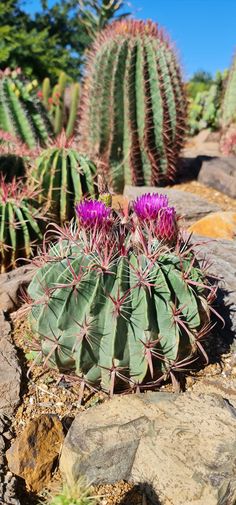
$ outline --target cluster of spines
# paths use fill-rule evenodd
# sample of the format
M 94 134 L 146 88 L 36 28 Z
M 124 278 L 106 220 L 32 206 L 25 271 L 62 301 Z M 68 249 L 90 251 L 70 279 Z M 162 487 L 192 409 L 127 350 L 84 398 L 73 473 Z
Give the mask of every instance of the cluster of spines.
M 1 73 L 0 82 L 0 128 L 16 136 L 30 148 L 34 148 L 39 144 L 45 144 L 52 133 L 52 128 L 46 111 L 34 91 L 37 84 L 36 82 L 28 83 L 22 76 L 20 72 L 13 71 L 13 72 L 6 71 Z
M 113 170 L 115 179 L 121 176 L 118 166 L 122 166 L 124 182 L 139 185 L 155 185 L 170 180 L 174 177 L 177 158 L 183 144 L 186 118 L 186 99 L 179 68 L 170 45 L 163 33 L 155 23 L 128 20 L 114 23 L 103 31 L 88 54 L 88 60 L 81 100 L 79 128 L 81 142 L 91 155 L 99 155 Z

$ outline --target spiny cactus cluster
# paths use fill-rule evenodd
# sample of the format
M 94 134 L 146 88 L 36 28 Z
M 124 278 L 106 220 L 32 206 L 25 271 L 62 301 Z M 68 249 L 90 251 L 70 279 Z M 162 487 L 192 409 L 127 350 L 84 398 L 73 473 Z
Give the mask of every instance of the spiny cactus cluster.
M 42 90 L 39 94 L 42 98 L 44 106 L 48 110 L 53 126 L 55 135 L 58 135 L 64 129 L 68 138 L 73 135 L 76 121 L 79 98 L 79 89 L 80 91 L 79 83 L 70 84 L 67 75 L 63 72 L 61 72 L 57 83 L 52 90 L 49 78 L 45 78 L 42 85 Z M 65 101 L 66 86 L 70 97 L 70 102 L 68 112 Z
M 224 129 L 228 127 L 232 122 L 236 122 L 236 56 L 235 56 L 230 70 L 227 82 L 223 103 L 222 108 L 222 125 Z
M 28 289 L 29 302 L 31 307 L 30 318 L 31 326 L 40 343 L 46 363 L 62 371 L 71 370 L 79 376 L 82 384 L 99 385 L 111 394 L 124 388 L 136 389 L 155 387 L 170 376 L 175 384 L 179 372 L 184 371 L 196 358 L 199 349 L 207 359 L 201 340 L 210 332 L 210 308 L 215 296 L 215 288 L 209 285 L 204 272 L 200 268 L 191 245 L 183 242 L 179 233 L 175 208 L 169 207 L 166 195 L 148 194 L 139 198 L 123 212 L 117 213 L 100 201 L 86 200 L 76 205 L 77 223 L 62 229 L 55 228 L 59 241 L 47 249 L 35 260 L 39 267 Z
M 17 137 L 30 148 L 35 148 L 39 143 L 44 144 L 48 140 L 48 136 L 52 133 L 52 128 L 45 109 L 34 91 L 38 84 L 36 80 L 31 83 L 27 82 L 22 75 L 20 69 L 13 71 L 8 69 L 0 73 L 0 129 L 7 131 Z
M 84 150 L 92 157 L 99 156 L 109 168 L 114 189 L 122 189 L 123 183 L 138 185 L 155 185 L 169 182 L 174 179 L 178 155 L 183 144 L 186 122 L 186 98 L 178 64 L 170 43 L 160 28 L 150 21 L 123 20 L 112 24 L 99 35 L 88 55 L 88 60 L 81 100 L 79 119 L 79 136 Z
M 73 146 L 73 138 L 67 139 L 64 130 L 54 143 L 47 149 L 42 151 L 35 163 L 35 168 L 32 174 L 37 183 L 42 190 L 39 196 L 39 204 L 45 203 L 47 208 L 54 213 L 55 219 L 61 223 L 70 219 L 74 216 L 74 204 L 86 195 L 95 196 L 96 190 L 94 180 L 96 172 L 96 165 L 90 161 L 87 156 L 81 155 Z
M 2 177 L 0 183 L 0 266 L 1 272 L 16 266 L 17 260 L 21 258 L 29 258 L 33 252 L 33 247 L 42 236 L 40 228 L 40 212 L 34 207 L 33 202 L 37 196 L 37 192 L 27 188 L 23 182 L 14 180 L 10 183 L 6 183 Z

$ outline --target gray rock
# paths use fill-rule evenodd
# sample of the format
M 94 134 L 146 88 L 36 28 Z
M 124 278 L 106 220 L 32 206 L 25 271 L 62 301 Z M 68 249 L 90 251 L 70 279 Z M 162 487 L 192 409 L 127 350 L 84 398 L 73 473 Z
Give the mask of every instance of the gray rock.
M 21 288 L 27 287 L 33 276 L 35 268 L 31 265 L 26 265 L 6 273 L 0 274 L 0 310 L 3 310 L 5 312 L 11 312 L 15 310 L 19 307 L 20 303 L 20 294 Z
M 216 157 L 209 161 L 204 161 L 200 170 L 198 178 L 199 182 L 218 190 L 224 193 L 233 198 L 236 198 L 236 157 L 232 157 L 222 158 L 224 157 L 218 158 Z
M 152 193 L 166 194 L 168 197 L 170 205 L 175 206 L 178 214 L 183 217 L 187 225 L 191 224 L 212 212 L 216 212 L 220 210 L 220 207 L 215 204 L 211 203 L 200 197 L 191 193 L 180 190 L 171 189 L 167 188 L 151 187 L 145 187 L 125 186 L 124 191 L 124 196 L 126 196 L 131 200 L 132 200 L 141 195 L 149 192 Z
M 11 327 L 8 321 L 5 320 L 3 312 L 0 310 L 0 415 L 3 414 L 10 416 L 20 401 L 21 370 L 18 362 L 16 350 L 13 345 L 11 337 Z
M 76 482 L 80 475 L 86 475 L 89 480 L 95 483 L 112 483 L 121 479 L 145 484 L 148 490 L 153 490 L 161 505 L 192 505 L 234 505 L 236 498 L 236 476 L 235 472 L 236 460 L 236 410 L 219 396 L 215 395 L 186 393 L 179 395 L 168 393 L 149 393 L 149 394 L 115 397 L 110 401 L 81 413 L 76 417 L 68 433 L 63 446 L 60 463 L 60 469 L 69 483 Z
M 10 421 L 5 415 L 0 415 L 0 421 L 2 429 L 2 433 L 0 435 L 0 489 L 0 505 L 20 505 L 20 502 L 17 497 L 17 482 L 15 476 L 10 472 L 8 468 L 6 459 L 5 454 L 9 444 L 9 431 Z

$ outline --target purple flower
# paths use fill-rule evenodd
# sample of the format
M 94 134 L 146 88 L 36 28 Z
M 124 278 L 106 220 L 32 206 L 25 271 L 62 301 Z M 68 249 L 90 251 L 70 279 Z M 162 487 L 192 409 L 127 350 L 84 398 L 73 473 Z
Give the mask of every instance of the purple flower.
M 141 196 L 137 198 L 133 205 L 135 213 L 140 220 L 157 220 L 160 210 L 164 208 L 168 208 L 168 199 L 166 195 L 160 195 L 156 193 L 151 194 L 149 193 Z
M 80 225 L 86 228 L 101 227 L 108 222 L 111 210 L 111 209 L 107 207 L 103 202 L 95 200 L 85 200 L 75 206 L 76 213 L 80 223 Z
M 167 207 L 160 210 L 156 228 L 156 233 L 159 238 L 164 239 L 171 240 L 176 237 L 177 229 L 177 221 L 175 209 L 172 207 Z
M 166 195 L 160 195 L 156 193 L 150 194 L 150 193 L 141 196 L 137 198 L 133 206 L 134 210 L 140 222 L 144 222 L 146 226 L 151 229 L 154 234 L 161 239 L 167 240 L 171 240 L 176 237 L 177 229 L 177 220 L 176 213 L 174 208 L 168 206 L 168 199 Z

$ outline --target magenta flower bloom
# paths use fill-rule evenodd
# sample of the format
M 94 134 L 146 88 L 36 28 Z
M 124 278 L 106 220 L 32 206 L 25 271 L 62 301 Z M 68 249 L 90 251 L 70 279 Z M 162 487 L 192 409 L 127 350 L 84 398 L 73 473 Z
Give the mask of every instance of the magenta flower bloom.
M 156 193 L 151 194 L 149 193 L 141 196 L 137 198 L 133 205 L 134 210 L 139 220 L 157 220 L 160 210 L 168 207 L 168 199 L 166 195 L 160 195 Z
M 157 223 L 156 230 L 157 235 L 161 239 L 171 240 L 176 237 L 177 229 L 177 223 L 176 212 L 174 208 L 172 207 L 168 207 L 164 208 L 160 211 Z
M 135 213 L 140 221 L 145 223 L 152 231 L 158 238 L 166 240 L 171 240 L 176 237 L 177 229 L 177 222 L 176 213 L 174 208 L 168 206 L 168 199 L 166 195 L 160 195 L 156 193 L 152 194 L 148 193 L 137 198 L 133 205 Z
M 111 209 L 107 207 L 103 202 L 95 200 L 84 200 L 84 201 L 76 205 L 75 208 L 77 216 L 81 225 L 86 228 L 101 227 L 108 222 L 110 215 Z

